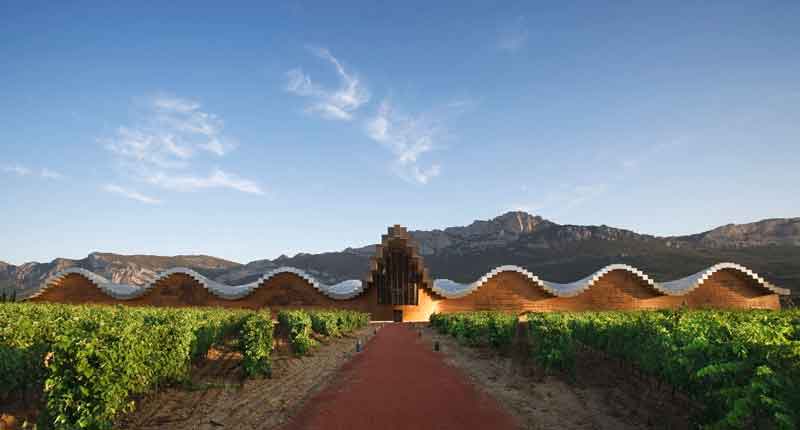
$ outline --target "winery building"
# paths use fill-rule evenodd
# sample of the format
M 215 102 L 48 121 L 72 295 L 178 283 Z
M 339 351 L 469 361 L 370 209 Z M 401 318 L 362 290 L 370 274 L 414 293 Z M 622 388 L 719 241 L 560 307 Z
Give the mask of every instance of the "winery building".
M 657 282 L 645 273 L 629 265 L 613 264 L 602 268 L 584 278 L 568 283 L 549 282 L 518 266 L 499 266 L 472 283 L 460 283 L 445 279 L 431 279 L 423 259 L 406 229 L 396 224 L 388 229 L 370 262 L 363 279 L 325 285 L 299 269 L 284 267 L 266 273 L 255 282 L 236 286 L 221 284 L 187 268 L 174 268 L 161 273 L 152 281 L 142 286 L 115 283 L 82 268 L 69 268 L 51 277 L 25 299 L 38 302 L 123 304 L 157 306 L 218 306 L 278 310 L 284 308 L 347 308 L 371 313 L 373 320 L 417 321 L 427 320 L 431 314 L 481 310 L 496 310 L 521 314 L 530 311 L 555 311 L 660 309 L 679 308 L 780 309 L 779 295 L 789 295 L 789 290 L 774 286 L 757 274 L 736 263 L 719 263 L 689 277 L 667 282 Z

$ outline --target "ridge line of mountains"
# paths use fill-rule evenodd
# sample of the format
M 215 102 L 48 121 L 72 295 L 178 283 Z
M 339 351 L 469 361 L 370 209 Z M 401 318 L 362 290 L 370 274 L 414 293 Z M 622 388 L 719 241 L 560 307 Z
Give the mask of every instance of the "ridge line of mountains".
M 504 264 L 520 265 L 548 280 L 565 283 L 581 278 L 608 264 L 621 263 L 633 265 L 661 281 L 676 279 L 699 271 L 717 262 L 732 261 L 745 265 L 777 285 L 800 292 L 800 218 L 775 218 L 744 224 L 729 224 L 694 235 L 659 237 L 607 226 L 562 225 L 524 212 L 509 212 L 489 220 L 478 220 L 468 225 L 443 229 L 410 231 L 433 278 L 447 278 L 462 282 L 471 282 L 495 267 Z M 374 254 L 375 244 L 340 251 L 315 254 L 299 253 L 292 257 L 283 255 L 273 260 L 265 259 L 242 264 L 206 255 L 175 256 L 129 255 L 95 252 L 80 260 L 58 258 L 48 263 L 31 262 L 17 266 L 0 262 L 0 289 L 6 291 L 35 289 L 49 276 L 68 267 L 82 267 L 118 283 L 144 284 L 155 277 L 158 272 L 177 266 L 188 267 L 212 279 L 234 285 L 254 281 L 263 273 L 281 266 L 293 266 L 308 272 L 323 282 L 331 283 L 349 279 L 362 279 L 368 269 L 368 260 Z

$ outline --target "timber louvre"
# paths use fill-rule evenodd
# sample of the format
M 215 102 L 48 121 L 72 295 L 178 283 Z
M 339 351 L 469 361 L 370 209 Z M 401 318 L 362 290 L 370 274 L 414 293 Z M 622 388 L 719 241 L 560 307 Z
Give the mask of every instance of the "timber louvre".
M 378 304 L 385 305 L 419 305 L 419 288 L 423 286 L 431 287 L 432 283 L 426 281 L 427 273 L 407 230 L 399 225 L 395 225 L 389 229 L 389 233 L 383 236 L 382 244 L 377 246 L 376 253 L 372 260 L 373 269 L 367 282 L 367 288 L 374 286 L 378 291 Z

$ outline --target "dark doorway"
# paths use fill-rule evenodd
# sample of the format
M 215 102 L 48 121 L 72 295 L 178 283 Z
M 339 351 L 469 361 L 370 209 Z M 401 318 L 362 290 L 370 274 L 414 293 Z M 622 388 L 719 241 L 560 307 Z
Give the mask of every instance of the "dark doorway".
M 401 310 L 393 310 L 393 321 L 396 322 L 402 322 L 403 320 L 403 311 Z

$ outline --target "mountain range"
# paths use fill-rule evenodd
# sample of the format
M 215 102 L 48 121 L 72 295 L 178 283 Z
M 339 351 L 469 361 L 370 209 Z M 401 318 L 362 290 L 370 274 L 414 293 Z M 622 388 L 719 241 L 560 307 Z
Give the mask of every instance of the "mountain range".
M 733 261 L 749 267 L 776 284 L 800 293 L 800 218 L 769 219 L 747 224 L 728 224 L 696 235 L 660 237 L 607 226 L 562 225 L 524 212 L 509 212 L 489 220 L 478 220 L 468 225 L 427 231 L 421 230 L 409 231 L 418 245 L 433 278 L 447 278 L 463 282 L 474 280 L 498 265 L 513 264 L 522 266 L 548 280 L 563 282 L 579 279 L 607 264 L 622 263 L 633 265 L 661 280 L 669 280 L 689 275 L 720 261 Z M 163 270 L 177 266 L 188 267 L 220 282 L 239 284 L 255 280 L 264 272 L 282 266 L 293 266 L 307 271 L 325 283 L 363 278 L 376 245 L 368 246 L 316 254 L 301 253 L 291 257 L 285 256 L 242 264 L 210 256 L 197 255 L 168 257 L 145 255 L 125 255 L 95 252 L 80 260 L 58 258 L 48 263 L 31 262 L 16 266 L 0 262 L 0 288 L 21 290 L 35 288 L 45 279 L 56 272 L 72 266 L 83 267 L 116 282 L 143 284 Z

